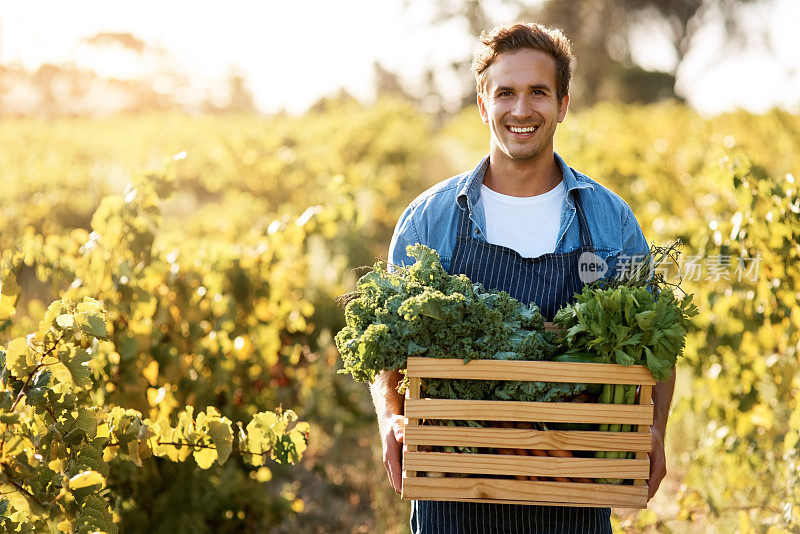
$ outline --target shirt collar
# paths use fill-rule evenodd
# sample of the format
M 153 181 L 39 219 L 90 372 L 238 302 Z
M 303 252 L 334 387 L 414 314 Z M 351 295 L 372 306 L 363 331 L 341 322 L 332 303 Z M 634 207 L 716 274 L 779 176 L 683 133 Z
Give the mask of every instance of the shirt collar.
M 481 161 L 467 176 L 460 188 L 458 192 L 456 200 L 461 208 L 464 209 L 468 206 L 474 206 L 478 201 L 480 197 L 481 184 L 489 163 L 489 155 L 486 155 Z M 576 189 L 588 188 L 593 189 L 593 185 L 589 182 L 584 180 L 580 180 L 576 174 L 564 161 L 557 153 L 554 153 L 555 159 L 561 169 L 564 182 L 568 193 Z

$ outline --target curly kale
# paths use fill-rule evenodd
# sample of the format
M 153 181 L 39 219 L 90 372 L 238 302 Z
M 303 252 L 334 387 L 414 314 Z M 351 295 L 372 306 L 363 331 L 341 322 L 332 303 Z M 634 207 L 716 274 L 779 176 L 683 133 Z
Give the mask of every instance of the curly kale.
M 358 381 L 372 382 L 377 374 L 384 371 L 404 370 L 408 356 L 420 356 L 440 358 L 461 358 L 466 362 L 476 358 L 511 360 L 550 360 L 557 350 L 557 335 L 544 329 L 544 319 L 535 304 L 526 305 L 501 292 L 486 290 L 482 284 L 474 284 L 464 275 L 451 275 L 444 270 L 436 252 L 420 244 L 407 247 L 408 254 L 416 259 L 415 265 L 388 273 L 379 263 L 358 281 L 356 298 L 348 303 L 345 311 L 346 325 L 336 336 L 335 340 L 344 364 L 341 373 L 349 373 Z M 560 383 L 427 379 L 423 383 L 423 392 L 427 397 L 493 400 L 548 401 L 564 400 L 581 392 L 586 385 Z

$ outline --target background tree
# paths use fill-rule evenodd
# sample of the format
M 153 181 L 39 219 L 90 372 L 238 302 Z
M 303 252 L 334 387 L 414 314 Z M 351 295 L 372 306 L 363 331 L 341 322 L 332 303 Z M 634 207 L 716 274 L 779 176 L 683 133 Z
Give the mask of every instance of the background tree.
M 572 42 L 579 65 L 571 89 L 573 105 L 584 106 L 603 100 L 620 100 L 624 102 L 650 102 L 666 98 L 682 99 L 688 96 L 676 89 L 678 76 L 702 29 L 714 24 L 723 26 L 725 38 L 718 60 L 725 54 L 755 44 L 768 45 L 763 28 L 754 28 L 748 21 L 748 7 L 770 4 L 773 0 L 552 0 L 535 3 L 518 0 L 471 0 L 461 3 L 444 0 L 435 0 L 431 25 L 459 19 L 470 35 L 478 36 L 483 30 L 510 19 L 532 20 L 563 29 Z M 647 70 L 635 62 L 633 32 L 645 28 L 661 33 L 673 48 L 674 63 L 663 71 Z M 465 57 L 452 65 L 464 82 L 460 106 L 465 107 L 474 104 L 472 76 L 468 72 L 470 57 Z M 489 13 L 504 13 L 502 21 Z

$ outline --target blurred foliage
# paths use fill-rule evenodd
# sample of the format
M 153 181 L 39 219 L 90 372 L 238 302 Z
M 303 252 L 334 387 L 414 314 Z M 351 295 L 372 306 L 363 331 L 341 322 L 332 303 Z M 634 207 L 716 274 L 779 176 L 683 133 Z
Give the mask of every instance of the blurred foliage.
M 350 289 L 349 271 L 383 253 L 397 213 L 410 199 L 400 184 L 419 190 L 419 170 L 427 136 L 427 121 L 405 106 L 386 103 L 366 110 L 349 103 L 298 119 L 152 117 L 91 121 L 60 119 L 44 129 L 38 120 L 7 121 L 32 143 L 26 150 L 18 137 L 3 153 L 3 221 L 0 233 L 3 255 L 4 315 L 0 316 L 0 345 L 35 331 L 51 300 L 93 298 L 103 305 L 109 335 L 92 352 L 90 404 L 105 412 L 120 407 L 138 412 L 159 439 L 180 423 L 185 405 L 196 413 L 214 410 L 229 422 L 242 422 L 246 435 L 242 451 L 254 443 L 249 423 L 276 407 L 296 407 L 303 420 L 311 422 L 312 445 L 300 469 L 277 465 L 250 467 L 243 453 L 218 466 L 202 455 L 203 471 L 186 462 L 150 461 L 139 468 L 127 454 L 111 460 L 105 481 L 110 512 L 127 531 L 298 531 L 300 523 L 325 532 L 331 525 L 329 510 L 350 506 L 364 516 L 376 500 L 362 497 L 364 488 L 377 488 L 371 454 L 351 458 L 351 451 L 371 447 L 367 432 L 374 417 L 363 391 L 335 376 L 336 353 L 330 337 L 344 322 L 334 297 Z M 127 183 L 121 179 L 130 169 L 175 152 L 164 172 L 144 174 Z M 354 518 L 344 514 L 335 523 L 342 531 Z M 14 499 L 10 509 L 17 511 L 26 499 Z M 171 451 L 152 450 L 158 455 L 177 459 Z M 36 520 L 58 522 L 43 511 Z M 62 150 L 50 152 L 55 138 Z M 48 130 L 51 140 L 37 137 Z
M 342 326 L 343 314 L 334 299 L 354 286 L 354 269 L 384 256 L 393 226 L 405 204 L 434 181 L 472 167 L 488 148 L 488 135 L 475 110 L 464 111 L 435 132 L 428 117 L 397 101 L 381 101 L 370 108 L 339 98 L 301 117 L 146 115 L 88 119 L 3 119 L 0 131 L 0 244 L 4 270 L 0 302 L 0 343 L 5 349 L 39 328 L 50 302 L 94 298 L 102 305 L 108 337 L 97 341 L 90 365 L 91 401 L 101 411 L 117 407 L 140 412 L 143 418 L 177 425 L 182 413 L 211 414 L 245 425 L 258 413 L 284 406 L 310 424 L 308 448 L 298 465 L 251 466 L 235 453 L 223 464 L 199 470 L 193 463 L 151 457 L 139 468 L 127 452 L 110 458 L 102 492 L 110 513 L 125 531 L 228 532 L 404 532 L 409 508 L 390 489 L 383 471 L 371 403 L 366 389 L 335 372 L 339 365 L 331 334 Z M 684 272 L 684 284 L 702 309 L 682 363 L 668 437 L 670 475 L 647 512 L 618 511 L 614 521 L 623 531 L 796 531 L 800 526 L 798 482 L 800 297 L 800 201 L 795 177 L 800 177 L 800 118 L 777 110 L 761 117 L 739 112 L 707 119 L 676 103 L 645 106 L 600 105 L 569 116 L 557 131 L 556 148 L 569 164 L 618 192 L 633 208 L 649 242 L 685 241 L 684 258 L 704 259 L 702 272 Z M 3 488 L 4 497 L 16 508 L 21 493 Z M 159 171 L 133 179 L 129 177 L 148 167 Z
M 525 0 L 468 0 L 461 2 L 446 0 L 433 0 L 430 26 L 456 20 L 472 38 L 508 21 L 532 21 L 563 30 L 572 43 L 577 65 L 570 91 L 573 106 L 584 108 L 606 100 L 628 103 L 650 103 L 666 99 L 680 99 L 685 96 L 676 94 L 676 79 L 681 66 L 700 41 L 698 37 L 711 28 L 718 28 L 723 41 L 721 49 L 712 61 L 731 53 L 756 45 L 768 46 L 766 31 L 751 24 L 752 12 L 749 7 L 774 4 L 774 0 L 547 0 L 536 2 Z M 635 32 L 655 34 L 673 60 L 663 70 L 645 70 L 635 62 Z M 470 108 L 474 103 L 474 79 L 468 69 L 472 58 L 465 56 L 452 63 L 452 74 L 462 81 L 461 107 Z M 404 0 L 405 7 L 413 7 L 414 1 Z M 430 75 L 440 74 L 429 69 Z

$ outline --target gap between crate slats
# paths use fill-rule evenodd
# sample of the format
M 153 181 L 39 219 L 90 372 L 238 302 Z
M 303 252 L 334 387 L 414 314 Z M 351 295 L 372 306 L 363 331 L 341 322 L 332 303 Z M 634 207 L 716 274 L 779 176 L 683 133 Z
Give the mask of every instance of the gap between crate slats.
M 652 406 L 652 385 L 641 385 L 639 393 L 639 405 Z M 647 437 L 651 442 L 650 447 L 648 447 L 648 451 L 652 449 L 652 437 L 649 424 L 643 424 L 638 427 L 639 435 Z M 647 460 L 649 465 L 649 459 L 648 452 L 639 451 L 640 452 L 636 452 L 636 459 L 641 460 Z M 639 486 L 646 486 L 649 475 L 641 479 L 634 480 L 634 485 Z
M 409 385 L 406 394 L 405 401 L 407 405 L 409 398 L 419 398 L 420 394 L 421 383 L 420 378 L 414 377 L 409 379 Z M 406 440 L 404 435 L 403 454 L 404 452 L 404 458 L 407 452 L 416 452 L 418 448 L 416 444 L 413 443 L 409 444 L 408 440 Z M 404 426 L 416 426 L 419 421 L 414 417 L 409 418 L 408 414 L 404 414 Z M 416 471 L 406 471 L 405 465 L 402 466 L 404 480 L 406 476 L 412 477 L 416 477 Z

